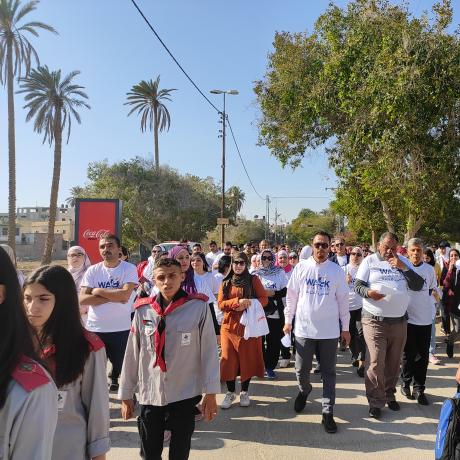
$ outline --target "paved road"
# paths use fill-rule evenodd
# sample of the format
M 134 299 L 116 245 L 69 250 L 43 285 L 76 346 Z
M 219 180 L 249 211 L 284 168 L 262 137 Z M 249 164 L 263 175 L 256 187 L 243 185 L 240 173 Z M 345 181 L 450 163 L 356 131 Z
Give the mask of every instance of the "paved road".
M 242 408 L 237 404 L 228 410 L 219 412 L 218 418 L 212 423 L 199 422 L 193 435 L 191 459 L 212 459 L 253 460 L 264 459 L 313 459 L 317 460 L 328 459 L 383 459 L 387 460 L 424 459 L 433 459 L 433 446 L 440 406 L 445 398 L 451 396 L 455 391 L 454 377 L 458 360 L 443 358 L 443 366 L 429 366 L 426 392 L 432 404 L 426 407 L 419 406 L 415 401 L 408 401 L 398 394 L 397 398 L 403 408 L 398 414 L 385 409 L 381 421 L 368 418 L 363 382 L 349 363 L 349 351 L 343 353 L 339 351 L 335 416 L 340 428 L 336 435 L 326 434 L 321 425 L 321 384 L 319 376 L 312 375 L 313 390 L 303 414 L 296 414 L 293 409 L 293 401 L 297 393 L 293 363 L 290 368 L 279 370 L 277 381 L 255 379 L 251 384 L 250 391 L 252 403 L 249 408 Z M 111 460 L 123 460 L 138 459 L 138 436 L 134 420 L 125 422 L 119 418 L 119 407 L 116 400 L 112 398 L 111 429 L 112 449 L 107 458 Z M 162 456 L 167 459 L 167 448 Z M 455 353 L 460 356 L 460 348 Z

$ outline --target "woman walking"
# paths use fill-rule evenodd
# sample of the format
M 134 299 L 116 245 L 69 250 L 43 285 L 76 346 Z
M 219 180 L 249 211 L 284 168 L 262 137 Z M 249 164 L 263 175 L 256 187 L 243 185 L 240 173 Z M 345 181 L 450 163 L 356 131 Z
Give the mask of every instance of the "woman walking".
M 79 307 L 77 291 L 72 277 L 66 269 L 57 265 L 40 267 L 26 279 L 24 286 L 24 304 L 26 312 L 35 334 L 35 350 L 50 371 L 58 388 L 58 421 L 53 445 L 52 460 L 104 460 L 110 447 L 109 432 L 109 398 L 106 380 L 106 355 L 103 342 L 94 334 L 85 331 L 79 319 Z
M 248 260 L 245 252 L 239 252 L 233 256 L 231 269 L 224 281 L 219 291 L 218 300 L 219 308 L 225 313 L 221 328 L 221 380 L 226 382 L 228 391 L 221 405 L 222 409 L 229 409 L 235 399 L 236 377 L 240 375 L 241 383 L 240 406 L 247 407 L 251 404 L 248 392 L 251 378 L 255 376 L 262 378 L 264 374 L 264 364 L 262 350 L 262 337 L 244 339 L 244 327 L 240 322 L 242 314 L 251 304 L 251 299 L 257 299 L 264 308 L 268 301 L 265 290 L 258 278 L 250 274 L 248 270 Z

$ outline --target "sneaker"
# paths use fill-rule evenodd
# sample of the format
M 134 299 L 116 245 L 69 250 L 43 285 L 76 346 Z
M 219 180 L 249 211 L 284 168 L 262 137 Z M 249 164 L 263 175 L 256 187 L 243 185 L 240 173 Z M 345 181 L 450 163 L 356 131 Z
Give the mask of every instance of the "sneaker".
M 309 389 L 305 395 L 301 392 L 299 391 L 294 403 L 294 408 L 295 412 L 300 413 L 305 407 L 308 396 L 312 390 L 312 387 L 310 383 L 309 385 Z
M 430 355 L 429 358 L 429 362 L 432 364 L 436 365 L 440 365 L 441 363 L 441 361 L 434 355 Z
M 275 379 L 277 376 L 275 372 L 271 369 L 266 369 L 266 377 L 269 379 Z
M 387 404 L 388 408 L 393 411 L 398 411 L 400 410 L 400 406 L 398 402 L 394 400 L 392 401 L 388 401 Z
M 164 434 L 163 444 L 167 444 L 170 440 L 171 438 L 171 431 L 167 430 L 166 431 L 165 429 Z
M 332 414 L 322 414 L 322 423 L 326 432 L 329 433 L 336 433 L 337 431 L 337 426 Z
M 410 386 L 401 385 L 400 390 L 401 394 L 407 398 L 407 399 L 412 400 L 414 399 L 411 392 Z
M 429 402 L 426 396 L 423 391 L 420 391 L 414 390 L 413 397 L 414 395 L 414 399 L 416 399 L 418 404 L 425 406 L 429 405 Z
M 280 359 L 279 362 L 279 368 L 286 368 L 288 367 L 290 363 L 290 359 Z
M 112 380 L 112 381 L 109 387 L 109 391 L 112 392 L 117 392 L 119 388 L 118 380 Z
M 236 396 L 234 392 L 227 392 L 223 401 L 222 402 L 220 407 L 223 409 L 228 409 L 232 406 L 234 399 L 235 401 Z
M 247 391 L 241 391 L 240 394 L 240 401 L 239 403 L 241 407 L 249 407 L 250 405 L 250 399 Z
M 369 409 L 369 416 L 376 419 L 380 419 L 381 417 L 381 409 L 379 408 L 370 406 Z

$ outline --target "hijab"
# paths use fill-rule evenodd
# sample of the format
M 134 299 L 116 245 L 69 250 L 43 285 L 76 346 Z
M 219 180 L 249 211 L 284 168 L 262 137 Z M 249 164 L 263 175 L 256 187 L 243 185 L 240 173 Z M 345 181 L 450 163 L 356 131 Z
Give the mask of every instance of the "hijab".
M 80 246 L 73 246 L 68 249 L 68 254 L 71 252 L 78 252 L 84 254 L 84 261 L 81 267 L 75 268 L 68 266 L 68 270 L 71 274 L 74 280 L 78 292 L 80 287 L 83 277 L 88 268 L 91 266 L 91 262 L 84 248 Z
M 283 250 L 280 250 L 277 254 L 277 260 L 276 265 L 283 269 L 286 272 L 284 273 L 288 273 L 293 269 L 292 265 L 288 263 L 285 267 L 281 267 L 279 264 L 279 258 L 280 256 L 284 256 L 288 259 L 289 256 L 288 255 L 287 251 Z
M 361 247 L 359 246 L 357 246 L 352 248 L 351 252 L 359 252 L 361 254 L 361 258 L 359 263 L 356 265 L 351 264 L 351 257 L 349 264 L 353 266 L 359 266 L 363 259 L 362 260 L 363 255 L 363 251 Z
M 308 245 L 307 245 L 303 247 L 300 253 L 299 260 L 305 260 L 309 258 L 312 254 L 312 247 Z
M 275 254 L 272 250 L 268 249 L 261 251 L 261 255 L 260 253 L 261 258 L 260 267 L 252 273 L 259 276 L 265 276 L 274 275 L 284 270 L 282 268 L 276 265 L 276 259 Z M 269 266 L 267 267 L 263 267 L 263 263 L 262 258 L 266 252 L 270 254 L 272 259 Z
M 252 280 L 252 276 L 249 272 L 248 261 L 247 255 L 243 252 L 236 252 L 232 257 L 232 264 L 230 269 L 223 281 L 222 287 L 225 300 L 228 299 L 229 294 L 231 286 L 234 286 L 243 289 L 243 298 L 253 298 Z M 236 274 L 233 269 L 233 261 L 241 260 L 245 262 L 245 270 L 240 274 Z
M 185 280 L 182 282 L 181 287 L 183 290 L 189 294 L 192 294 L 197 292 L 194 280 L 194 273 L 191 264 L 185 273 Z M 176 259 L 179 253 L 183 250 L 188 251 L 187 247 L 180 245 L 176 245 L 168 251 L 168 258 Z

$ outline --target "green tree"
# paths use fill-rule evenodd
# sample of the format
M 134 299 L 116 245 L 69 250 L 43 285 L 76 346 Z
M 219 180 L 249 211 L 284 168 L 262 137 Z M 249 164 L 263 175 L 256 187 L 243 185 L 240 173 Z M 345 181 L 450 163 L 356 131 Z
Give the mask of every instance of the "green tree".
M 153 163 L 139 158 L 135 158 L 110 165 L 106 162 L 91 163 L 88 168 L 89 183 L 83 187 L 75 187 L 70 191 L 76 193 L 71 198 L 116 198 L 122 200 L 123 205 L 122 228 L 122 237 L 125 244 L 134 250 L 140 242 L 150 246 L 151 241 L 177 240 L 184 238 L 193 241 L 201 241 L 209 231 L 215 227 L 217 218 L 220 214 L 219 186 L 209 177 L 203 179 L 192 175 L 181 175 L 176 171 L 167 167 L 156 168 Z
M 250 241 L 259 241 L 263 239 L 265 235 L 265 223 L 260 220 L 250 220 L 240 216 L 241 217 L 236 218 L 234 224 L 226 227 L 226 240 L 230 241 L 235 244 L 242 245 Z M 208 243 L 212 240 L 219 241 L 220 235 L 220 227 L 217 227 L 209 232 L 205 241 Z
M 288 241 L 292 243 L 303 244 L 303 245 L 311 243 L 311 240 L 315 232 L 319 230 L 324 230 L 333 235 L 336 231 L 336 218 L 335 214 L 331 212 L 325 213 L 317 213 L 309 209 L 302 209 L 297 217 L 287 227 L 286 232 Z
M 25 93 L 24 97 L 26 104 L 24 108 L 28 110 L 26 121 L 34 120 L 34 131 L 44 134 L 43 143 L 48 142 L 50 146 L 54 143 L 54 161 L 50 200 L 50 211 L 47 237 L 41 264 L 47 264 L 51 262 L 57 206 L 61 167 L 63 133 L 67 128 L 67 137 L 66 142 L 68 143 L 71 133 L 72 119 L 76 120 L 80 125 L 81 119 L 77 109 L 90 107 L 85 101 L 89 97 L 83 92 L 84 87 L 75 84 L 74 79 L 81 72 L 73 71 L 61 79 L 61 70 L 50 71 L 47 66 L 42 66 L 32 70 L 29 76 L 22 80 L 20 93 Z
M 141 115 L 141 131 L 143 132 L 148 128 L 153 131 L 154 137 L 154 153 L 155 167 L 159 169 L 159 157 L 158 134 L 164 130 L 169 131 L 170 125 L 170 115 L 168 110 L 163 101 L 171 101 L 170 93 L 177 89 L 159 89 L 160 77 L 159 75 L 155 81 L 151 80 L 147 81 L 143 80 L 138 84 L 133 86 L 131 90 L 127 95 L 127 101 L 125 104 L 133 107 L 128 114 L 128 116 L 137 111 L 137 115 Z
M 15 77 L 18 79 L 29 74 L 32 61 L 39 62 L 38 55 L 35 49 L 29 41 L 28 34 L 38 38 L 38 30 L 45 30 L 57 33 L 52 27 L 44 23 L 36 21 L 22 22 L 24 18 L 34 11 L 39 2 L 32 1 L 22 4 L 20 0 L 0 0 L 0 81 L 7 86 L 8 110 L 8 163 L 9 171 L 8 226 L 8 243 L 15 251 L 16 219 L 16 164 L 15 131 L 14 84 Z
M 435 210 L 441 213 L 459 190 L 460 176 L 460 133 L 458 127 L 458 109 L 460 105 L 460 44 L 458 34 L 449 34 L 446 29 L 453 19 L 450 0 L 444 0 L 433 7 L 435 19 L 413 17 L 404 5 L 394 5 L 385 0 L 354 0 L 344 10 L 333 5 L 317 20 L 313 34 L 287 32 L 276 34 L 266 76 L 256 84 L 255 89 L 262 112 L 260 124 L 260 143 L 266 145 L 282 164 L 297 167 L 307 151 L 326 143 L 330 162 L 338 177 L 339 187 L 357 198 L 357 203 L 349 209 L 368 206 L 364 214 L 368 216 L 377 209 L 388 229 L 403 233 L 406 240 L 416 234 L 429 220 L 429 214 Z
M 233 223 L 236 221 L 238 213 L 239 213 L 244 203 L 245 199 L 245 194 L 240 188 L 236 186 L 231 186 L 226 192 L 226 205 L 227 211 L 225 215 L 229 217 Z

